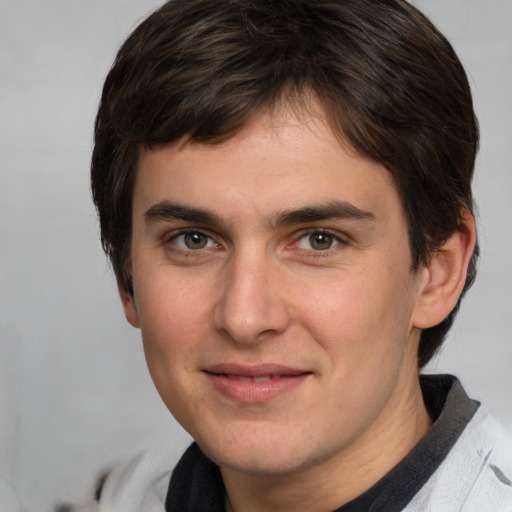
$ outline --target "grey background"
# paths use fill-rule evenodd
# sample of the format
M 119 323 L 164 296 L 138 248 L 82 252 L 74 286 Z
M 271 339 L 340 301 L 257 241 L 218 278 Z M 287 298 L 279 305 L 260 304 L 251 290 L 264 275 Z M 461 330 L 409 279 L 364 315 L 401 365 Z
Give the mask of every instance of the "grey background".
M 114 461 L 148 443 L 163 442 L 173 445 L 176 458 L 188 440 L 158 398 L 146 370 L 138 332 L 126 325 L 117 299 L 114 280 L 99 247 L 97 226 L 88 188 L 88 171 L 93 121 L 102 83 L 118 46 L 139 20 L 162 2 L 154 0 L 0 0 L 0 474 L 16 488 L 26 511 L 47 511 L 59 500 L 80 500 L 91 490 L 95 475 Z M 431 370 L 456 373 L 472 396 L 481 400 L 505 422 L 512 427 L 512 343 L 510 332 L 512 274 L 510 270 L 512 202 L 512 127 L 512 0 L 419 0 L 414 2 L 436 22 L 456 47 L 470 75 L 482 131 L 482 143 L 475 186 L 480 213 L 480 238 L 483 251 L 477 284 L 468 297 L 447 345 Z

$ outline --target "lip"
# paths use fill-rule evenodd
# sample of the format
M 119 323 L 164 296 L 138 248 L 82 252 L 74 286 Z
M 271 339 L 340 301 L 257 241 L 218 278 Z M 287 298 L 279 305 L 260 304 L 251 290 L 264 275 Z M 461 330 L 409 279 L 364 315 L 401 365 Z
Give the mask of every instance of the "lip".
M 217 364 L 205 368 L 204 372 L 215 390 L 232 401 L 250 403 L 262 403 L 270 401 L 293 390 L 302 384 L 313 372 L 276 364 L 245 365 L 231 364 Z

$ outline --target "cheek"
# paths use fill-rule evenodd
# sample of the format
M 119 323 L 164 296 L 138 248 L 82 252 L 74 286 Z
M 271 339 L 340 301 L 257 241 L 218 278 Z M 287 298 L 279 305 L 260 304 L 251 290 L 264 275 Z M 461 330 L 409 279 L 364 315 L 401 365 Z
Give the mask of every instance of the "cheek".
M 207 339 L 208 313 L 204 298 L 200 300 L 194 290 L 187 287 L 180 289 L 174 282 L 172 286 L 165 286 L 161 280 L 159 285 L 140 291 L 139 300 L 139 314 L 145 358 L 151 377 L 160 396 L 173 416 L 188 430 L 191 410 L 199 409 L 203 398 L 201 389 L 196 386 L 198 360 Z
M 397 275 L 391 269 L 386 273 L 363 272 L 357 275 L 345 276 L 329 280 L 302 293 L 301 316 L 306 327 L 317 341 L 334 357 L 355 358 L 368 364 L 373 359 L 381 360 L 395 351 L 403 351 L 410 333 L 410 318 L 412 313 L 411 292 L 407 283 L 407 276 Z
M 209 324 L 209 312 L 211 308 L 204 292 L 205 287 L 196 282 L 192 283 L 186 280 L 161 276 L 155 277 L 140 280 L 146 286 L 136 287 L 137 306 L 145 353 L 151 373 L 157 372 L 166 375 L 182 367 L 186 370 L 192 366 L 192 356 L 197 353 L 198 346 L 206 336 L 205 332 Z

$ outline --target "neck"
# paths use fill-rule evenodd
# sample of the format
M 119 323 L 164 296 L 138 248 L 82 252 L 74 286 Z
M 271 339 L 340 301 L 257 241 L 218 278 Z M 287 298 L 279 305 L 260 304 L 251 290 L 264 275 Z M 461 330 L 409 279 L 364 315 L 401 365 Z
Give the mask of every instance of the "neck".
M 417 373 L 409 392 L 404 397 L 403 388 L 397 397 L 393 396 L 379 419 L 352 445 L 341 452 L 332 455 L 314 465 L 297 470 L 290 474 L 276 475 L 246 473 L 226 468 L 221 469 L 227 493 L 226 508 L 227 512 L 329 512 L 349 502 L 362 494 L 376 483 L 408 454 L 427 432 L 432 423 L 423 401 Z

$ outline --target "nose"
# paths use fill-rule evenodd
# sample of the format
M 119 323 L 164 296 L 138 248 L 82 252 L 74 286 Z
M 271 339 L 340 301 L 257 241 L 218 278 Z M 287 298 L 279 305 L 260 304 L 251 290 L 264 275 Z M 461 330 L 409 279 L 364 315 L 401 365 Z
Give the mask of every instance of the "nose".
M 264 255 L 258 255 L 254 253 L 239 256 L 231 261 L 224 277 L 221 296 L 214 309 L 213 316 L 214 325 L 217 330 L 227 334 L 230 339 L 239 344 L 252 344 L 281 333 L 285 331 L 289 323 L 289 312 L 286 302 L 283 298 L 280 275 L 282 271 Z

